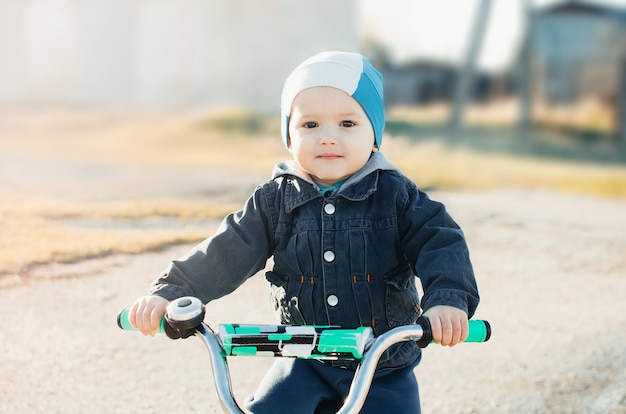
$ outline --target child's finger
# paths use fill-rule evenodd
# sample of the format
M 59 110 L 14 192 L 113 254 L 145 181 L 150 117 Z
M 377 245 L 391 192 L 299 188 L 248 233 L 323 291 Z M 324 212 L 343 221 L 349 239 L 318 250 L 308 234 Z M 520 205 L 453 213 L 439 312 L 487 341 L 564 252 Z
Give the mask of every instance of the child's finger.
M 156 333 L 154 329 L 153 330 L 151 321 L 152 317 L 152 309 L 151 309 L 147 306 L 143 308 L 142 313 L 142 319 L 141 317 L 142 322 L 141 324 L 142 326 L 140 330 L 146 335 L 154 336 Z
M 448 346 L 452 343 L 453 339 L 454 331 L 454 327 L 451 320 L 448 318 L 437 318 L 440 320 L 441 330 L 441 340 L 440 344 L 444 346 Z
M 468 321 L 466 317 L 461 320 L 461 334 L 460 341 L 458 342 L 462 342 L 466 340 L 469 335 L 469 325 Z
M 463 331 L 462 325 L 461 321 L 457 318 L 451 318 L 451 321 L 450 319 L 452 330 L 450 343 L 449 341 L 448 346 L 453 346 L 461 342 L 461 338 Z
M 431 327 L 431 332 L 433 339 L 434 343 L 440 344 L 442 339 L 442 334 L 441 325 L 440 321 L 438 317 L 430 317 L 429 320 Z
M 152 332 L 150 318 L 151 320 L 151 308 L 149 303 L 143 298 L 138 301 L 137 314 L 136 318 L 137 324 L 137 329 L 145 335 L 154 335 Z
M 137 304 L 135 301 L 131 307 L 129 311 L 129 316 L 128 314 L 130 324 L 134 327 L 137 328 L 136 318 L 137 308 Z
M 453 346 L 464 341 L 468 337 L 469 330 L 467 318 L 463 318 L 464 314 L 457 317 L 456 315 L 451 318 L 453 328 L 453 332 L 452 339 L 449 346 Z
M 163 313 L 159 307 L 155 306 L 152 310 L 150 316 L 151 316 L 150 321 L 150 326 L 154 336 L 159 330 L 164 313 Z

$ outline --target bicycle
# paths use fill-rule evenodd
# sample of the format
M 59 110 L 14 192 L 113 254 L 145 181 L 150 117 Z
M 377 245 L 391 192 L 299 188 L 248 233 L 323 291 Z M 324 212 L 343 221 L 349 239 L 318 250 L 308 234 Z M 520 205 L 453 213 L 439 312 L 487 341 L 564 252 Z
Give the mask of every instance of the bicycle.
M 300 326 L 278 325 L 219 324 L 217 333 L 204 322 L 205 310 L 204 304 L 196 297 L 183 297 L 171 302 L 161 323 L 160 331 L 173 339 L 197 336 L 204 342 L 209 354 L 217 395 L 224 412 L 228 414 L 244 414 L 234 397 L 228 365 L 227 357 L 240 356 L 262 356 L 285 357 L 359 362 L 348 394 L 338 414 L 358 413 L 364 403 L 379 360 L 385 350 L 396 343 L 404 341 L 416 341 L 420 347 L 424 348 L 433 341 L 429 320 L 422 316 L 417 320 L 416 324 L 397 327 L 375 338 L 371 328 L 363 327 L 348 329 L 332 326 Z M 469 334 L 465 342 L 487 342 L 491 335 L 491 325 L 485 320 L 469 320 Z M 123 309 L 117 316 L 118 327 L 125 330 L 137 330 L 130 323 L 128 316 L 130 309 Z

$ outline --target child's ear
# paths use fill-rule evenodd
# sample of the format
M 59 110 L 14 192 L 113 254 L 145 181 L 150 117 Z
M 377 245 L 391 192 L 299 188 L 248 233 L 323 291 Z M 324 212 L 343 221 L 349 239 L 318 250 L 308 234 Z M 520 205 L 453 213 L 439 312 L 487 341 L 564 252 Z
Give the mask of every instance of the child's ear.
M 372 148 L 372 152 L 374 153 L 379 151 L 378 147 L 377 147 L 375 143 Z

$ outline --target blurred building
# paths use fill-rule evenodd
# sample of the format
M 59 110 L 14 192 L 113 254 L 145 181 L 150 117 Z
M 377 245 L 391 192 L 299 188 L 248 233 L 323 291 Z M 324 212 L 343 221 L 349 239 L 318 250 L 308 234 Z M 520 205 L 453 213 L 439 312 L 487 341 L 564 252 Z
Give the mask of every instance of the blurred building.
M 357 25 L 355 0 L 265 0 L 34 0 L 26 1 L 0 0 L 0 104 L 47 104 L 179 107 L 223 105 L 246 106 L 261 110 L 273 110 L 279 107 L 279 99 L 283 81 L 295 65 L 312 54 L 326 49 L 358 50 Z
M 453 89 L 457 78 L 457 70 L 453 65 L 437 62 L 417 61 L 412 63 L 398 66 L 387 65 L 383 71 L 385 82 L 384 87 L 385 101 L 388 106 L 397 105 L 430 104 L 450 100 L 454 93 Z
M 537 12 L 534 18 L 532 38 L 532 45 L 535 73 L 540 76 L 543 96 L 552 102 L 571 102 L 590 95 L 609 101 L 615 100 L 618 96 L 626 69 L 626 8 L 605 5 L 590 1 L 575 0 L 554 4 Z
M 533 13 L 529 40 L 530 82 L 528 87 L 532 88 L 535 101 L 542 101 L 550 105 L 567 105 L 579 109 L 578 113 L 572 108 L 570 116 L 561 116 L 556 123 L 568 130 L 591 131 L 614 134 L 619 142 L 626 145 L 626 8 L 608 5 L 586 0 L 572 0 L 556 3 Z M 540 122 L 545 123 L 544 117 Z
M 386 106 L 403 105 L 426 105 L 436 103 L 449 102 L 454 98 L 456 86 L 463 68 L 461 66 L 448 63 L 423 60 L 415 60 L 417 61 L 396 66 L 384 65 L 382 71 L 385 80 L 384 89 Z M 483 102 L 495 96 L 493 95 L 512 93 L 512 88 L 507 77 L 484 71 L 477 71 L 472 78 L 470 88 L 470 100 L 474 102 Z

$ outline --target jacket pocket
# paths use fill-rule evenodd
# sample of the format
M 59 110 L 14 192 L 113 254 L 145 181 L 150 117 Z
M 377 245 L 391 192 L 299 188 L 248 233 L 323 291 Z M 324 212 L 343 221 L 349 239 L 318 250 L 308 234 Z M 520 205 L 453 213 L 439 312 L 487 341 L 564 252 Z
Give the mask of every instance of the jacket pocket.
M 270 300 L 273 305 L 275 314 L 281 324 L 298 325 L 304 325 L 305 321 L 299 308 L 299 302 L 298 295 L 301 287 L 300 284 L 290 283 L 289 278 L 286 276 L 277 274 L 271 271 L 267 271 L 265 276 L 270 284 Z M 296 289 L 296 292 L 291 291 Z
M 420 313 L 419 302 L 419 298 L 415 283 L 416 278 L 408 266 L 391 274 L 386 277 L 386 315 L 388 324 L 390 328 L 411 324 L 415 323 Z

